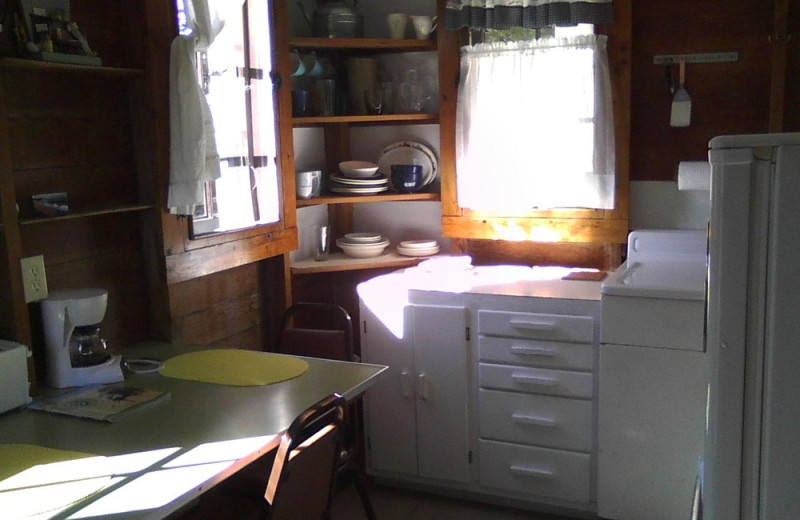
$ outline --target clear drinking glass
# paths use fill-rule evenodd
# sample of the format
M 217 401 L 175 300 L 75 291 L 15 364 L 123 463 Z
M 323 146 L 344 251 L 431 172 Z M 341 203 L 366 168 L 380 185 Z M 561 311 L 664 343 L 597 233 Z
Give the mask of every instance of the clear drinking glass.
M 327 260 L 330 252 L 330 226 L 326 225 L 319 225 L 313 227 L 314 253 L 314 257 L 315 261 L 323 261 Z
M 379 115 L 383 113 L 383 99 L 381 87 L 376 86 L 376 87 L 365 89 L 364 94 L 364 100 L 366 108 L 368 114 L 375 115 Z

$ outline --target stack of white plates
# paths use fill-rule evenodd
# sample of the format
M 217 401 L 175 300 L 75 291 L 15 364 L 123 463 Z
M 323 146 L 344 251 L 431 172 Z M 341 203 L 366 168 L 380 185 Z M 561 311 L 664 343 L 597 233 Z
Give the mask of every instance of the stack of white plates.
M 434 240 L 409 240 L 400 242 L 397 248 L 398 254 L 405 256 L 420 257 L 433 255 L 438 253 L 440 250 L 438 243 Z
M 345 255 L 354 258 L 370 258 L 380 256 L 391 242 L 381 235 L 374 233 L 348 233 L 343 237 L 336 240 L 336 244 L 343 251 Z
M 341 194 L 375 194 L 389 190 L 389 180 L 382 174 L 376 174 L 372 176 L 364 178 L 353 178 L 345 176 L 334 175 L 330 175 L 328 185 L 331 192 Z

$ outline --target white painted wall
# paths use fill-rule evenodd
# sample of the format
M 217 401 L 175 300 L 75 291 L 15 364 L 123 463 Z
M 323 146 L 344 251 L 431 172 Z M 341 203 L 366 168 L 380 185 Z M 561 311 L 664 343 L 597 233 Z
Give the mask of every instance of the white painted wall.
M 635 181 L 630 183 L 629 227 L 633 230 L 640 229 L 707 229 L 710 211 L 709 191 L 678 191 L 677 182 L 661 181 Z

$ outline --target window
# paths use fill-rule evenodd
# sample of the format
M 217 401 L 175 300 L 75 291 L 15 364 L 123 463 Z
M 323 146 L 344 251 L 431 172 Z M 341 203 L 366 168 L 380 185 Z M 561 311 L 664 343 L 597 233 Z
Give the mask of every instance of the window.
M 614 149 L 609 70 L 605 50 L 605 36 L 594 36 L 590 25 L 576 28 L 554 28 L 552 36 L 516 41 L 502 41 L 509 31 L 488 31 L 490 42 L 465 48 L 462 55 L 456 139 L 458 203 L 462 208 L 517 216 L 535 210 L 578 208 L 609 209 L 614 208 Z M 529 34 L 537 31 L 516 30 Z
M 204 8 L 212 22 L 207 25 L 221 28 L 206 47 L 196 49 L 195 60 L 197 80 L 202 88 L 210 112 L 220 172 L 205 182 L 201 200 L 196 201 L 191 212 L 193 236 L 279 222 L 280 218 L 280 203 L 273 89 L 270 77 L 272 55 L 268 0 L 247 0 L 242 3 L 219 0 L 177 0 L 179 30 L 182 35 L 195 35 L 197 19 L 203 17 Z

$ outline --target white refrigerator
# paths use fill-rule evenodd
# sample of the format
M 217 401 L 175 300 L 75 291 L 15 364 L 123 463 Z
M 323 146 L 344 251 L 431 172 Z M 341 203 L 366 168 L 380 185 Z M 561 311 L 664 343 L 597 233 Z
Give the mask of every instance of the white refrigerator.
M 710 141 L 711 185 L 711 216 L 709 224 L 709 243 L 706 345 L 710 366 L 705 444 L 701 486 L 703 520 L 728 520 L 745 519 L 776 520 L 800 518 L 800 133 L 716 137 Z

